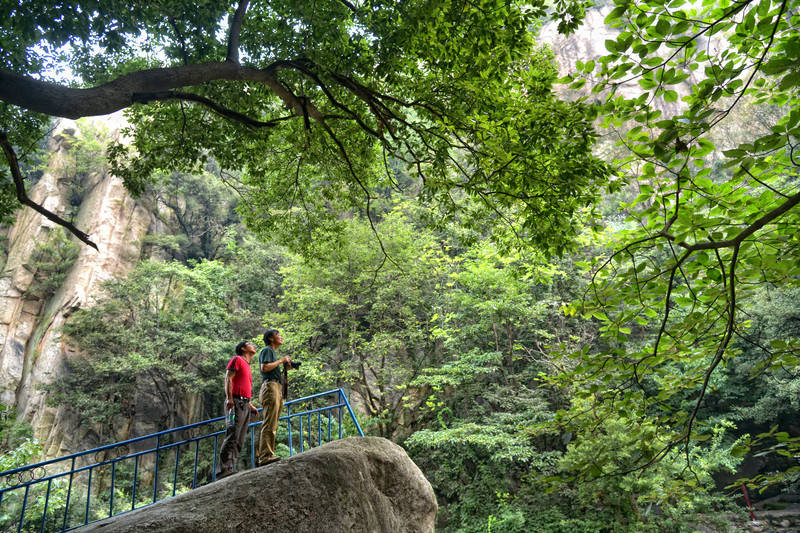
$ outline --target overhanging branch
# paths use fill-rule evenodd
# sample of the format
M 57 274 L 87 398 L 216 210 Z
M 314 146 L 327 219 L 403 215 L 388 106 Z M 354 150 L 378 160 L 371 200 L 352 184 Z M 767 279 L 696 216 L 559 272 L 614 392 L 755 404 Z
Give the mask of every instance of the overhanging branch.
M 243 67 L 228 61 L 201 63 L 170 67 L 143 70 L 121 76 L 110 82 L 97 87 L 80 89 L 68 87 L 18 74 L 0 67 L 0 100 L 31 111 L 53 116 L 75 119 L 90 116 L 106 115 L 126 108 L 134 103 L 135 94 L 164 92 L 214 81 L 251 81 L 267 85 L 289 105 L 295 104 L 287 100 L 286 92 L 275 77 L 276 72 L 289 66 L 289 62 L 277 61 L 262 69 Z
M 164 101 L 175 100 L 196 102 L 209 108 L 219 115 L 241 123 L 252 128 L 275 127 L 280 122 L 294 118 L 294 116 L 283 117 L 267 121 L 259 121 L 243 114 L 225 107 L 208 98 L 196 94 L 176 91 L 165 91 L 154 93 L 138 93 L 133 96 L 134 102 L 141 103 L 146 103 L 154 101 Z
M 0 143 L 9 165 L 14 183 L 18 200 L 22 204 L 30 207 L 48 219 L 68 230 L 80 240 L 98 251 L 97 245 L 90 239 L 88 234 L 78 229 L 71 223 L 63 219 L 30 199 L 25 191 L 23 179 L 20 171 L 17 156 L 5 132 L 0 130 Z
M 721 241 L 715 241 L 703 242 L 692 245 L 684 242 L 676 243 L 689 252 L 714 249 L 729 248 L 738 246 L 748 237 L 769 223 L 787 212 L 800 203 L 800 192 L 787 198 L 787 201 L 764 215 L 742 230 L 736 237 Z M 665 232 L 661 234 L 671 241 L 675 241 L 675 237 Z

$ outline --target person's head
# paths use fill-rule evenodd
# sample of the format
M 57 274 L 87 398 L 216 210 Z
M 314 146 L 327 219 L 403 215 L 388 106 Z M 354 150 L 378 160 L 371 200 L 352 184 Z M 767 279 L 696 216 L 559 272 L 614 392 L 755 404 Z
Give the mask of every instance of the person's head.
M 263 334 L 263 339 L 266 346 L 270 346 L 274 348 L 278 347 L 283 343 L 283 339 L 278 330 L 274 329 L 269 329 Z
M 243 341 L 236 345 L 235 351 L 236 355 L 242 356 L 249 361 L 255 353 L 256 349 L 254 345 L 248 341 Z

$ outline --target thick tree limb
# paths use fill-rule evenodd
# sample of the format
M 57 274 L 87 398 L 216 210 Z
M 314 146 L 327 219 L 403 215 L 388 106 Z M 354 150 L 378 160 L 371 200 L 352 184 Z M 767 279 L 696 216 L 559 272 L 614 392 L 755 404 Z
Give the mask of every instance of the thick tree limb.
M 9 165 L 15 186 L 18 200 L 21 204 L 26 205 L 30 207 L 48 219 L 70 231 L 74 235 L 81 241 L 97 250 L 97 245 L 90 239 L 88 234 L 78 229 L 71 223 L 63 219 L 30 199 L 25 191 L 23 179 L 20 171 L 17 156 L 5 132 L 0 130 L 0 143 Z
M 344 5 L 351 11 L 354 13 L 358 10 L 357 9 L 355 5 L 347 0 L 340 0 L 340 2 Z
M 275 76 L 278 71 L 292 66 L 291 62 L 276 61 L 264 69 L 245 67 L 226 61 L 222 61 L 144 70 L 125 75 L 98 87 L 82 89 L 71 88 L 25 76 L 0 68 L 0 100 L 33 111 L 53 116 L 75 119 L 88 116 L 106 115 L 128 107 L 136 101 L 136 95 L 142 93 L 155 93 L 222 80 L 251 81 L 265 84 L 297 112 L 302 113 L 302 104 L 292 97 Z M 320 112 L 310 107 L 309 113 L 314 120 L 321 117 Z
M 235 64 L 239 64 L 239 54 L 238 50 L 239 46 L 241 29 L 245 13 L 249 4 L 249 0 L 240 0 L 239 4 L 232 20 L 229 34 L 228 43 L 227 56 L 226 60 Z

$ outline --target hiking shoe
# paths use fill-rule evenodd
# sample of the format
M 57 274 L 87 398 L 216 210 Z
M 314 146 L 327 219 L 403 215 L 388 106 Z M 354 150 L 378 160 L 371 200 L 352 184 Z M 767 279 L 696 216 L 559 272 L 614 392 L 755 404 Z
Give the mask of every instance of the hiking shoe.
M 272 463 L 279 461 L 281 458 L 277 456 L 274 456 L 270 458 L 262 461 L 260 460 L 257 461 L 256 466 L 257 467 L 265 466 Z
M 229 476 L 235 473 L 235 471 L 231 470 L 229 471 L 222 471 L 216 474 L 216 480 L 220 480 L 221 479 Z

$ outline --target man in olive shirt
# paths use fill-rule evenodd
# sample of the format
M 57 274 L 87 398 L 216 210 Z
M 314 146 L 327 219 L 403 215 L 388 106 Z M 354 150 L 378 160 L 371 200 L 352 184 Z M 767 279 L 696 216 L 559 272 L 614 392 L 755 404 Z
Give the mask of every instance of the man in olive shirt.
M 275 442 L 278 422 L 283 403 L 281 363 L 286 365 L 287 369 L 291 367 L 291 359 L 287 356 L 278 359 L 275 351 L 284 343 L 282 337 L 277 330 L 271 329 L 265 332 L 263 338 L 265 345 L 259 355 L 259 365 L 263 380 L 260 391 L 259 399 L 263 408 L 262 412 L 263 420 L 259 441 L 258 452 L 258 466 L 274 462 L 281 459 L 275 455 Z

